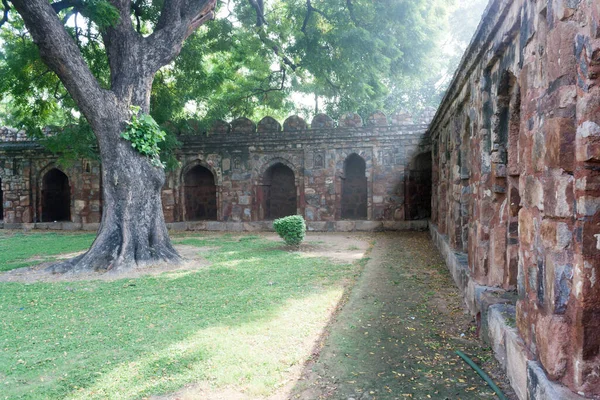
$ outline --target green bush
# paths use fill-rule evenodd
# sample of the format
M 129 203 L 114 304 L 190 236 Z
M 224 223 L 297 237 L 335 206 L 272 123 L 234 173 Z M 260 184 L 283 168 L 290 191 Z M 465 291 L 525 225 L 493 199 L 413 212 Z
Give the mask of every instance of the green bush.
M 301 243 L 305 236 L 306 230 L 306 225 L 302 216 L 298 215 L 294 215 L 277 219 L 273 222 L 273 226 L 278 235 L 284 240 L 286 244 L 297 246 Z

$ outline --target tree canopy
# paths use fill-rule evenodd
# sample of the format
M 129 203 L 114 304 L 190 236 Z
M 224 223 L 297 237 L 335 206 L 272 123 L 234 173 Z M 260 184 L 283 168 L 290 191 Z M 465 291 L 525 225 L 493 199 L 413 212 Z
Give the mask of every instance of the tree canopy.
M 475 28 L 487 0 L 449 2 L 440 0 L 230 0 L 218 2 L 215 20 L 199 29 L 186 40 L 178 57 L 156 74 L 152 88 L 151 113 L 160 125 L 172 120 L 179 131 L 192 131 L 185 121 L 192 119 L 201 120 L 200 129 L 207 129 L 216 119 L 231 119 L 242 116 L 258 120 L 266 115 L 282 118 L 294 113 L 307 115 L 323 111 L 334 117 L 348 110 L 368 114 L 378 109 L 391 114 L 400 107 L 415 112 L 426 106 L 436 106 Z M 19 15 L 9 11 L 0 31 L 0 123 L 24 129 L 34 135 L 40 135 L 44 127 L 60 127 L 61 134 L 45 142 L 52 151 L 62 151 L 64 157 L 93 156 L 89 150 L 94 141 L 93 134 L 58 77 L 44 64 Z M 96 78 L 105 89 L 110 87 L 110 70 L 101 31 L 118 17 L 108 0 L 62 0 L 53 4 Z M 131 3 L 131 18 L 139 32 L 147 36 L 155 29 L 164 0 L 136 0 Z M 177 143 L 171 138 L 163 146 L 172 147 Z M 5 8 L 10 9 L 10 2 L 4 1 Z
M 152 114 L 159 123 L 194 116 L 206 121 L 242 116 L 257 117 L 267 114 L 282 116 L 297 110 L 292 93 L 301 93 L 319 100 L 319 108 L 333 114 L 351 110 L 365 112 L 386 108 L 385 99 L 396 82 L 418 82 L 430 77 L 436 57 L 433 52 L 445 25 L 447 2 L 439 0 L 265 0 L 232 0 L 219 3 L 215 21 L 202 27 L 186 41 L 178 58 L 157 73 L 153 86 Z M 0 96 L 9 99 L 10 114 L 7 123 L 30 128 L 75 123 L 78 118 L 77 108 L 57 78 L 40 60 L 38 51 L 17 13 L 9 13 L 0 35 L 2 46 L 0 53 Z M 102 0 L 58 1 L 56 8 L 70 33 L 75 39 L 94 75 L 105 88 L 110 85 L 110 73 L 102 36 L 102 28 L 112 23 L 117 16 L 108 1 Z M 139 32 L 149 35 L 157 25 L 162 0 L 138 0 L 132 2 L 131 18 Z

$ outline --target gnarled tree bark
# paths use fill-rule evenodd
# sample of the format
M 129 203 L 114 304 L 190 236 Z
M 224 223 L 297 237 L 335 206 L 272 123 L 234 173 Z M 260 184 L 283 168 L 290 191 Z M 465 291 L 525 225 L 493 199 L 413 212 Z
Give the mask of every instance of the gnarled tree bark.
M 38 45 L 42 59 L 58 76 L 93 129 L 98 142 L 102 164 L 104 210 L 97 238 L 86 253 L 73 259 L 50 267 L 51 271 L 73 273 L 95 270 L 119 271 L 160 262 L 179 263 L 181 258 L 171 244 L 164 219 L 161 200 L 161 189 L 165 180 L 164 170 L 152 165 L 149 159 L 133 149 L 131 143 L 119 137 L 130 117 L 130 105 L 140 106 L 143 112 L 149 112 L 151 86 L 155 73 L 178 55 L 185 39 L 201 25 L 212 18 L 216 0 L 165 0 L 159 21 L 153 34 L 144 38 L 134 29 L 131 19 L 131 0 L 110 0 L 111 4 L 120 11 L 119 21 L 102 32 L 111 72 L 111 90 L 102 89 L 88 67 L 76 44 L 66 31 L 51 3 L 46 0 L 10 0 L 22 17 L 34 41 Z

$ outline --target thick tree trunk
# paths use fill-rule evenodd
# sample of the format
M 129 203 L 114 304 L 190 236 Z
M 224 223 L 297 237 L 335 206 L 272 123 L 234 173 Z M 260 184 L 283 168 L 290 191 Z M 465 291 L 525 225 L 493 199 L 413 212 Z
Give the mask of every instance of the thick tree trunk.
M 149 113 L 150 94 L 154 74 L 178 55 L 185 39 L 201 25 L 212 18 L 216 0 L 165 0 L 156 28 L 150 36 L 144 37 L 133 29 L 131 17 L 131 0 L 110 0 L 111 5 L 119 11 L 119 17 L 115 24 L 102 29 L 102 34 L 111 72 L 111 90 L 103 89 L 91 72 L 75 42 L 65 29 L 54 8 L 63 2 L 50 3 L 46 0 L 11 0 L 22 17 L 45 62 L 59 77 L 92 127 L 98 141 L 102 161 L 104 210 L 98 236 L 88 252 L 71 260 L 49 267 L 51 271 L 59 273 L 103 270 L 118 271 L 163 262 L 176 263 L 182 260 L 171 244 L 163 216 L 160 192 L 166 176 L 161 168 L 152 166 L 149 159 L 141 155 L 120 135 L 130 118 L 129 105 L 140 106 L 143 112 Z M 77 6 L 77 2 L 67 7 Z
M 98 133 L 102 163 L 103 200 L 104 205 L 101 225 L 96 239 L 88 252 L 73 259 L 49 267 L 50 271 L 57 273 L 76 273 L 86 271 L 107 271 L 118 272 L 137 267 L 142 267 L 163 262 L 178 263 L 182 260 L 170 242 L 163 214 L 161 198 L 161 189 L 165 181 L 165 174 L 162 168 L 151 165 L 150 160 L 133 149 L 130 142 L 119 137 L 124 123 L 115 114 L 110 120 L 95 128 L 103 131 Z

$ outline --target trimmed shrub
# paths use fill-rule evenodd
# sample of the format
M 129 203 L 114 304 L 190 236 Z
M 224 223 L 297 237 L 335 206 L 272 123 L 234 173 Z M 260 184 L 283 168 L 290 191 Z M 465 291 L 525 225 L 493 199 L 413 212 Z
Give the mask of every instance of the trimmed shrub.
M 273 227 L 279 236 L 284 240 L 287 245 L 299 246 L 305 236 L 306 228 L 305 222 L 302 216 L 298 215 L 293 215 L 277 219 L 273 223 Z

